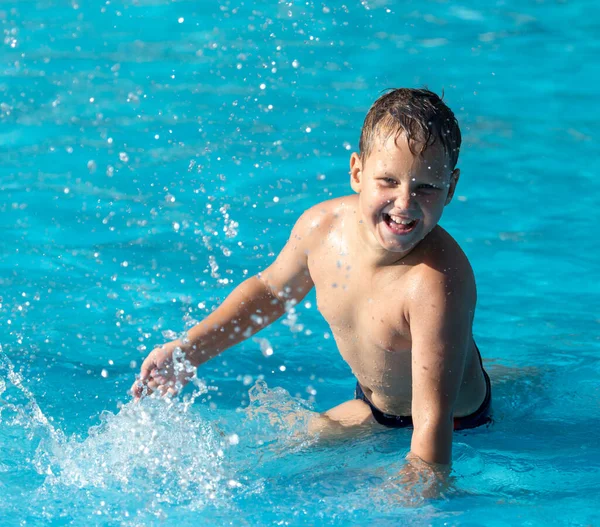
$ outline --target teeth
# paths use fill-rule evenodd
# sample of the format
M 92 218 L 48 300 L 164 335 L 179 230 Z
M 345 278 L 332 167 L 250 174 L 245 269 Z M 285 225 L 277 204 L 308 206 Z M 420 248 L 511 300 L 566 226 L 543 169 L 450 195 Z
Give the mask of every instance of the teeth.
M 396 217 L 390 215 L 390 217 L 395 223 L 404 225 L 408 225 L 414 222 L 413 221 L 413 220 Z

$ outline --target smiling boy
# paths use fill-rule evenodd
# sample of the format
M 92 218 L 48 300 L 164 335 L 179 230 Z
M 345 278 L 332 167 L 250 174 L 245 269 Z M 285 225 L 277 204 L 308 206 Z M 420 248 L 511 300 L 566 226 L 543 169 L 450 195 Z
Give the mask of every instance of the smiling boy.
M 445 206 L 451 202 L 460 175 L 456 166 L 461 140 L 460 129 L 452 111 L 434 93 L 423 89 L 396 89 L 380 97 L 369 110 L 363 126 L 358 152 L 350 157 L 350 183 L 355 194 L 321 203 L 306 211 L 297 222 L 285 247 L 268 269 L 240 284 L 214 312 L 188 332 L 186 341 L 176 340 L 152 351 L 142 364 L 140 380 L 131 389 L 137 399 L 145 392 L 176 393 L 191 375 L 175 365 L 174 351 L 180 349 L 193 366 L 198 366 L 272 322 L 315 287 L 319 310 L 329 324 L 339 350 L 356 377 L 355 397 L 324 413 L 316 422 L 315 429 L 367 427 L 413 427 L 411 454 L 428 463 L 450 464 L 453 430 L 477 427 L 491 421 L 491 385 L 471 332 L 476 302 L 476 288 L 471 266 L 456 241 L 438 224 Z

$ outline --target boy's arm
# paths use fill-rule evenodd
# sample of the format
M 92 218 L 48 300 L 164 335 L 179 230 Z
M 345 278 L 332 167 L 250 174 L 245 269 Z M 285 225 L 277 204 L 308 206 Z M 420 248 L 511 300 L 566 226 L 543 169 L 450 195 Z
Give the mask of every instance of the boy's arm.
M 305 296 L 313 285 L 308 269 L 307 258 L 311 236 L 312 223 L 311 216 L 315 213 L 310 210 L 303 214 L 294 227 L 289 240 L 273 264 L 264 271 L 238 285 L 218 308 L 205 319 L 188 331 L 186 339 L 173 341 L 155 349 L 147 356 L 141 367 L 140 381 L 133 384 L 131 391 L 137 400 L 146 390 L 150 392 L 158 390 L 162 393 L 174 394 L 192 377 L 189 371 L 177 371 L 174 358 L 175 349 L 180 348 L 189 362 L 194 366 L 198 366 L 230 347 L 249 337 L 281 316 L 286 311 L 286 301 L 297 302 Z
M 264 271 L 240 284 L 212 314 L 188 331 L 192 362 L 201 364 L 228 348 L 244 340 L 279 318 L 286 310 L 286 304 L 290 302 L 294 304 L 300 301 L 313 287 L 307 264 L 308 245 L 310 240 L 310 223 L 307 217 L 311 215 L 307 211 L 297 222 L 292 231 L 288 241 L 274 262 Z
M 466 355 L 472 332 L 472 322 L 476 299 L 475 285 L 471 273 L 449 272 L 426 268 L 411 298 L 408 313 L 412 342 L 412 416 L 414 428 L 410 454 L 430 464 L 449 464 L 451 460 L 454 406 L 461 386 Z

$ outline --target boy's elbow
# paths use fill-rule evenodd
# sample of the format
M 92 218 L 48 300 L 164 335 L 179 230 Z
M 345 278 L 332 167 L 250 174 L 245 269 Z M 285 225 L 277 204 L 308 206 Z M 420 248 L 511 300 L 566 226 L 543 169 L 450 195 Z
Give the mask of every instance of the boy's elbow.
M 266 294 L 271 297 L 274 302 L 279 302 L 279 296 L 278 292 L 274 289 L 272 285 L 267 279 L 263 273 L 259 273 L 248 280 L 255 280 L 259 286 L 263 289 Z
M 266 325 L 280 317 L 285 311 L 285 304 L 280 294 L 276 291 L 265 277 L 260 273 L 247 280 L 252 281 L 254 293 L 253 295 L 259 302 L 258 306 L 265 319 Z

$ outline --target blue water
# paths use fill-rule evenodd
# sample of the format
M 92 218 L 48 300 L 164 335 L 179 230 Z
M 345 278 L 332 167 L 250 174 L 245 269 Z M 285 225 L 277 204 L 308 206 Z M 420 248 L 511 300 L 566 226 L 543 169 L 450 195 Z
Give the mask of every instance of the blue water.
M 600 426 L 599 255 L 598 108 L 597 99 L 600 14 L 596 1 L 563 1 L 436 2 L 350 1 L 345 3 L 139 0 L 128 2 L 38 1 L 2 1 L 0 15 L 4 38 L 0 48 L 0 192 L 0 525 L 344 525 L 592 525 L 600 523 Z M 126 393 L 151 346 L 173 338 L 202 318 L 240 281 L 268 265 L 284 244 L 291 225 L 307 206 L 349 192 L 347 169 L 368 105 L 387 87 L 424 85 L 440 93 L 457 114 L 464 136 L 457 195 L 441 222 L 463 246 L 475 269 L 480 297 L 474 331 L 494 383 L 495 426 L 455 435 L 453 485 L 442 499 L 425 501 L 398 481 L 411 433 L 397 430 L 327 445 L 315 445 L 302 434 L 310 410 L 323 411 L 352 397 L 354 379 L 338 354 L 313 297 L 259 335 L 273 346 L 273 356 L 261 354 L 261 341 L 250 340 L 200 368 L 198 383 L 173 404 L 153 399 L 133 407 Z

